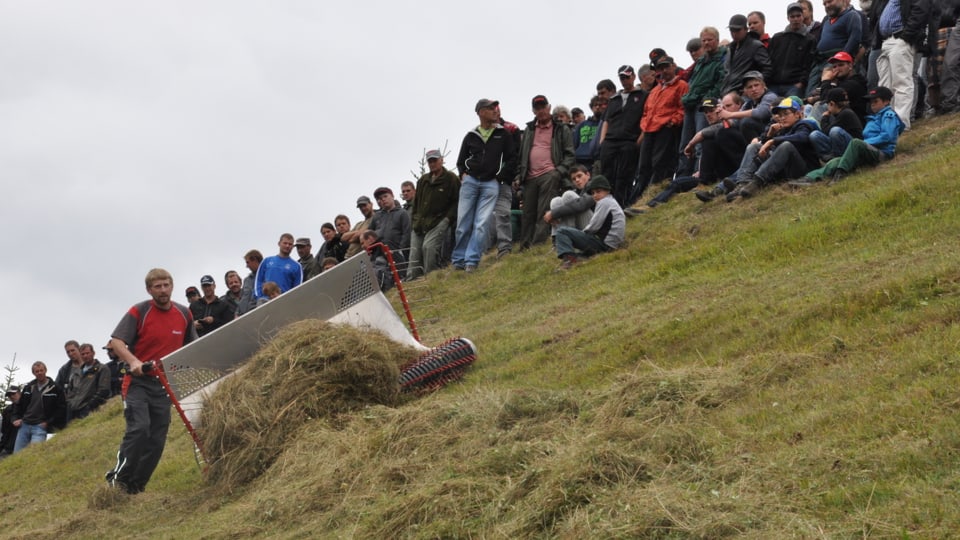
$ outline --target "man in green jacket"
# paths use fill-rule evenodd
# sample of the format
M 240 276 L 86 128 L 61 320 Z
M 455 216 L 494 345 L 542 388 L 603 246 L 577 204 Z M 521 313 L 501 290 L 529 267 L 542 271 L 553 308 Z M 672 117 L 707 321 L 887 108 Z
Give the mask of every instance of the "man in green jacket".
M 445 169 L 442 154 L 439 150 L 429 150 L 426 154 L 429 171 L 419 178 L 416 188 L 416 195 L 411 206 L 412 230 L 410 248 L 410 258 L 406 276 L 408 280 L 424 275 L 438 268 L 441 256 L 441 250 L 450 225 L 456 221 L 458 206 L 460 180 L 454 172 Z
M 705 27 L 700 33 L 700 39 L 703 49 L 703 54 L 695 63 L 687 92 L 681 99 L 684 109 L 684 120 L 679 144 L 680 159 L 677 176 L 690 176 L 696 168 L 696 164 L 699 159 L 700 150 L 698 145 L 694 156 L 689 158 L 683 154 L 683 150 L 695 134 L 707 126 L 706 116 L 698 109 L 704 99 L 710 97 L 719 97 L 720 85 L 724 77 L 723 61 L 727 48 L 719 46 L 719 30 L 713 27 Z

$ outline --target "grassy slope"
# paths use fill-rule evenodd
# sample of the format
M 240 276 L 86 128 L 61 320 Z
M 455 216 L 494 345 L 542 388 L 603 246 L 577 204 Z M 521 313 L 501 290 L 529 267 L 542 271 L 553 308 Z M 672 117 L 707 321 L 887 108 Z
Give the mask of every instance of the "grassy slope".
M 204 487 L 182 428 L 175 426 L 163 461 L 147 494 L 105 503 L 100 483 L 123 428 L 118 404 L 40 447 L 0 462 L 0 535 L 37 538 L 142 535 L 154 537 L 674 537 L 949 537 L 960 529 L 960 374 L 958 309 L 960 208 L 956 178 L 960 116 L 921 124 L 905 137 L 899 159 L 830 187 L 818 186 L 799 193 L 776 187 L 749 201 L 701 205 L 688 195 L 628 223 L 629 248 L 559 274 L 545 249 L 488 264 L 476 275 L 441 272 L 409 289 L 427 344 L 462 334 L 480 346 L 480 359 L 464 383 L 396 410 L 375 407 L 347 418 L 334 429 L 319 421 L 304 431 L 263 478 L 230 494 Z

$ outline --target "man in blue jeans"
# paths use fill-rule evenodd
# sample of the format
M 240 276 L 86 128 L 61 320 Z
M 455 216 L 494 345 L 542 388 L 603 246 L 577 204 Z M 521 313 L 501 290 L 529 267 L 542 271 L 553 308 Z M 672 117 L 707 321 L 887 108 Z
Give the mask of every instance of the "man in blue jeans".
M 36 378 L 22 388 L 21 396 L 14 410 L 12 425 L 18 428 L 17 438 L 14 447 L 14 454 L 33 443 L 44 442 L 55 427 L 62 427 L 64 423 L 66 408 L 65 396 L 62 390 L 53 380 L 46 376 L 47 368 L 43 362 L 35 362 L 32 366 L 32 373 Z
M 500 121 L 499 101 L 480 99 L 474 109 L 481 123 L 466 134 L 462 142 L 457 162 L 461 180 L 455 241 L 452 257 L 453 269 L 471 272 L 476 270 L 487 242 L 490 220 L 502 183 L 510 184 L 516 174 L 517 150 L 514 137 L 508 133 Z

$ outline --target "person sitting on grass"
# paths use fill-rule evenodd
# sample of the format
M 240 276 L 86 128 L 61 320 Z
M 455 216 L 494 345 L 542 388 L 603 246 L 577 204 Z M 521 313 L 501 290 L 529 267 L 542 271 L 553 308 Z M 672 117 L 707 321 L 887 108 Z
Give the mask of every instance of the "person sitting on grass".
M 570 227 L 559 227 L 556 236 L 556 249 L 559 258 L 563 260 L 561 269 L 568 269 L 578 262 L 579 257 L 588 257 L 595 254 L 618 249 L 623 244 L 625 236 L 625 215 L 616 200 L 611 194 L 612 189 L 608 180 L 602 175 L 595 175 L 584 188 L 596 202 L 593 217 L 583 230 Z
M 829 90 L 826 96 L 827 110 L 820 120 L 820 131 L 810 132 L 810 139 L 817 151 L 818 157 L 822 162 L 826 162 L 842 154 L 852 139 L 861 139 L 863 126 L 858 116 L 849 106 L 849 99 L 845 89 L 839 87 Z
M 704 114 L 709 125 L 695 134 L 683 150 L 684 154 L 694 160 L 696 146 L 702 143 L 702 152 L 697 171 L 689 176 L 677 175 L 663 191 L 646 203 L 651 208 L 667 202 L 676 194 L 691 191 L 702 183 L 709 185 L 726 178 L 737 171 L 745 147 L 741 134 L 733 121 L 720 119 L 719 110 L 736 111 L 741 104 L 739 94 L 731 92 L 721 100 L 711 97 L 705 98 L 702 102 L 699 110 Z M 711 142 L 720 130 L 730 130 L 735 136 L 725 139 L 730 142 L 739 141 L 731 146 L 721 149 Z M 712 198 L 716 195 L 710 191 L 706 197 Z M 624 212 L 629 215 L 629 209 Z M 715 194 L 720 194 L 719 189 Z
M 582 230 L 589 222 L 592 216 L 595 203 L 593 199 L 584 188 L 589 182 L 591 174 L 588 168 L 581 164 L 573 166 L 570 175 L 571 181 L 576 189 L 566 191 L 560 196 L 553 198 L 550 203 L 550 210 L 545 213 L 543 217 L 544 221 L 552 225 L 552 236 L 555 237 L 557 228 L 561 226 L 575 227 Z
M 868 116 L 863 132 L 863 140 L 855 139 L 851 141 L 842 155 L 829 161 L 824 167 L 808 172 L 802 179 L 790 182 L 791 186 L 807 186 L 826 178 L 835 183 L 862 166 L 873 166 L 894 157 L 898 137 L 905 130 L 905 125 L 890 105 L 894 93 L 887 87 L 877 87 L 870 90 L 866 97 L 869 101 L 869 107 L 874 114 Z
M 815 149 L 810 140 L 810 133 L 818 129 L 816 122 L 803 118 L 803 107 L 799 98 L 792 96 L 784 99 L 774 108 L 775 122 L 771 124 L 762 138 L 751 143 L 744 154 L 737 180 L 737 188 L 726 196 L 727 202 L 731 202 L 739 197 L 752 197 L 764 186 L 782 180 L 799 178 L 819 165 Z

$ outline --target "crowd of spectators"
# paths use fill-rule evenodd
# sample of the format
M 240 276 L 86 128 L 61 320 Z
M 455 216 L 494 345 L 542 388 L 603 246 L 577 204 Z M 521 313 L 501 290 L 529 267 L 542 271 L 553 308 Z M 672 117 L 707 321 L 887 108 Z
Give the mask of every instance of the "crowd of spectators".
M 198 336 L 203 336 L 366 249 L 383 291 L 395 285 L 389 258 L 403 280 L 415 280 L 449 264 L 456 271 L 475 272 L 486 250 L 495 251 L 497 259 L 551 240 L 565 270 L 582 258 L 622 246 L 625 219 L 667 202 L 678 193 L 693 191 L 702 202 L 753 197 L 765 186 L 784 181 L 801 188 L 823 180 L 835 182 L 862 166 L 875 165 L 894 156 L 897 138 L 918 117 L 960 111 L 960 0 L 861 0 L 859 11 L 846 0 L 824 0 L 825 17 L 815 21 L 810 0 L 784 4 L 783 31 L 767 33 L 767 15 L 758 11 L 730 16 L 725 37 L 716 27 L 704 27 L 685 46 L 691 62 L 684 68 L 662 48 L 654 48 L 639 68 L 625 63 L 615 71 L 619 87 L 610 78 L 597 82 L 587 110 L 552 105 L 544 94 L 531 98 L 532 120 L 521 127 L 502 118 L 497 100 L 481 99 L 474 105 L 479 123 L 464 136 L 452 171 L 439 149 L 425 152 L 426 169 L 417 181 L 400 184 L 401 204 L 388 186 L 357 198 L 358 222 L 342 213 L 320 227 L 323 242 L 315 252 L 310 238 L 281 234 L 276 255 L 266 257 L 254 248 L 243 256 L 249 274 L 244 277 L 232 269 L 224 274 L 226 293 L 218 297 L 214 277 L 206 274 L 185 292 Z M 42 361 L 32 365 L 34 381 L 7 389 L 0 442 L 0 455 L 12 453 L 91 413 L 121 391 L 122 366 L 107 346 L 108 363 L 97 361 L 93 345 L 70 340 L 64 345 L 68 360 L 51 380 Z M 665 185 L 656 196 L 646 197 L 649 186 Z

